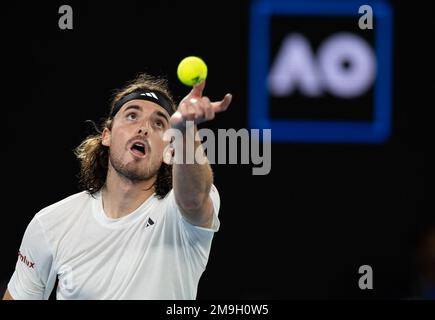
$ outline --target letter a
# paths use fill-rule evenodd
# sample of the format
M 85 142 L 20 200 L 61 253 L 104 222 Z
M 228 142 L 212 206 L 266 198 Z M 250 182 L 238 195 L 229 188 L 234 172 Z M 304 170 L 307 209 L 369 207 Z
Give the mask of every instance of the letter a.
M 361 5 L 358 12 L 360 13 L 364 13 L 365 14 L 361 16 L 358 23 L 360 29 L 364 30 L 367 29 L 373 29 L 373 10 L 371 6 L 369 5 Z
M 360 277 L 358 284 L 360 289 L 364 290 L 367 289 L 373 289 L 373 271 L 370 265 L 364 265 L 359 268 L 359 274 L 363 274 L 364 275 Z
M 58 24 L 60 29 L 62 30 L 69 29 L 69 30 L 73 29 L 73 11 L 71 6 L 67 5 L 62 5 L 59 9 L 58 14 L 63 14 L 59 19 Z

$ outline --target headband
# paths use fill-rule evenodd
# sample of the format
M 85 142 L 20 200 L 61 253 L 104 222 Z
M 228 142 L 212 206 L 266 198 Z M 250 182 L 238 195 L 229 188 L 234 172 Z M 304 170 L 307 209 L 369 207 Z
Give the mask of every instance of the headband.
M 111 113 L 111 117 L 112 119 L 126 102 L 137 99 L 150 101 L 155 103 L 163 107 L 171 116 L 174 112 L 172 105 L 169 99 L 162 94 L 156 91 L 136 91 L 128 94 L 115 103 L 113 109 Z

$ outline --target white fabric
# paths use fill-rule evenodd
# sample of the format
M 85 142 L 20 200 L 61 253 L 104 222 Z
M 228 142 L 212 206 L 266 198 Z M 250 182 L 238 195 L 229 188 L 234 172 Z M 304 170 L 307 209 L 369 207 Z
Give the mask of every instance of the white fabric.
M 210 192 L 214 210 L 214 221 L 210 229 L 193 226 L 183 218 L 175 201 L 172 189 L 165 198 L 160 200 L 154 195 L 149 198 L 135 211 L 120 219 L 111 219 L 106 216 L 102 208 L 101 192 L 92 197 L 84 191 L 73 195 L 40 211 L 29 224 L 23 238 L 15 271 L 8 285 L 8 289 L 13 299 L 48 299 L 53 288 L 57 275 L 59 280 L 56 299 L 195 299 L 199 280 L 206 266 L 214 233 L 218 230 L 220 224 L 217 217 L 220 205 L 219 193 L 213 185 Z

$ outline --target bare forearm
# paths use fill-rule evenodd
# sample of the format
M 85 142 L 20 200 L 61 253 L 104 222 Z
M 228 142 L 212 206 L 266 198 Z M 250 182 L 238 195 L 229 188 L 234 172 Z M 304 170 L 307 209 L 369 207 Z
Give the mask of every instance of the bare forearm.
M 178 204 L 183 208 L 189 210 L 196 210 L 200 208 L 208 198 L 208 196 L 213 180 L 212 171 L 202 148 L 200 141 L 196 141 L 193 143 L 196 157 L 193 157 L 193 163 L 176 163 L 173 166 L 173 185 L 174 191 Z M 185 154 L 190 151 L 186 144 L 186 139 L 193 138 L 185 135 L 181 146 L 174 143 L 175 153 L 183 152 L 184 154 L 182 159 L 186 159 Z

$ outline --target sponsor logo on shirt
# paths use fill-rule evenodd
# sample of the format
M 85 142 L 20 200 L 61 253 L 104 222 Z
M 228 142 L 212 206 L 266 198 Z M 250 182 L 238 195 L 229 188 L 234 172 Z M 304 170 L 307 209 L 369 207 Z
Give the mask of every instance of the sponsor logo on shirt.
M 148 227 L 154 225 L 155 222 L 150 218 L 148 218 L 147 222 L 145 227 Z
M 24 254 L 23 256 L 19 250 L 18 252 L 18 256 L 19 260 L 25 264 L 30 268 L 33 268 L 34 270 L 34 265 L 35 263 L 27 259 L 27 258 Z

